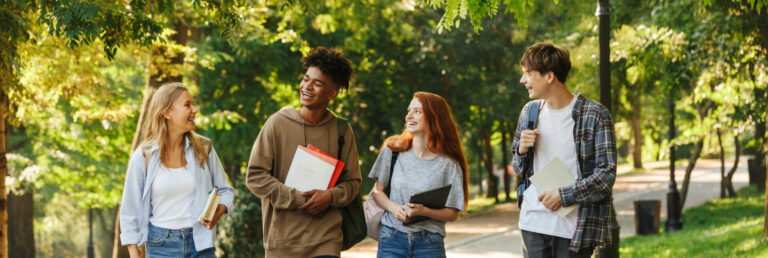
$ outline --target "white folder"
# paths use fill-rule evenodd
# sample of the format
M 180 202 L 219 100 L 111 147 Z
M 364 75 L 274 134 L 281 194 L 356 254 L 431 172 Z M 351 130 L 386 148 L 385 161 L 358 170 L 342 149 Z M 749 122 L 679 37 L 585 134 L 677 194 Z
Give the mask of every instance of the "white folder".
M 571 185 L 575 183 L 575 179 L 570 172 L 559 158 L 556 157 L 542 168 L 535 172 L 530 178 L 531 182 L 536 186 L 540 193 L 551 190 L 556 190 L 562 187 Z M 571 206 L 559 208 L 555 213 L 562 217 L 565 217 L 579 205 L 571 205 Z
M 286 178 L 285 185 L 296 189 L 303 192 L 314 190 L 327 190 L 336 166 L 336 160 L 332 158 L 323 157 L 302 146 L 298 146 Z

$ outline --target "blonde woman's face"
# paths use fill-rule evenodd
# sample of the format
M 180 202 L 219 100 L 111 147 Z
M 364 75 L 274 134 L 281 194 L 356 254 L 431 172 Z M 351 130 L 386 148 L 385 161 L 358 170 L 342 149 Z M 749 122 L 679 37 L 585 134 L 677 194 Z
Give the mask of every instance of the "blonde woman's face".
M 409 132 L 413 134 L 425 131 L 426 125 L 424 119 L 422 104 L 417 98 L 413 98 L 408 108 L 406 118 L 406 127 Z
M 169 132 L 179 132 L 183 133 L 194 130 L 195 128 L 194 118 L 198 111 L 198 110 L 194 105 L 193 100 L 188 91 L 183 91 L 181 95 L 174 101 L 170 109 L 164 112 L 164 117 L 166 118 Z

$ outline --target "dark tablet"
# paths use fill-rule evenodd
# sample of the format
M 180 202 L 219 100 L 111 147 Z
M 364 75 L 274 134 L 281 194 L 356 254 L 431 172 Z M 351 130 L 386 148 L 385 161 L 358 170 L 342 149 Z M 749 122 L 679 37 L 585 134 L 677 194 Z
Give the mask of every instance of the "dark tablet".
M 453 185 L 449 184 L 444 186 L 420 192 L 412 195 L 410 199 L 409 203 L 421 204 L 429 208 L 434 209 L 440 209 L 445 208 L 446 201 L 452 187 Z M 406 223 L 403 223 L 403 225 L 408 225 L 420 222 L 429 219 L 428 217 L 424 216 L 416 216 L 411 218 L 410 222 Z

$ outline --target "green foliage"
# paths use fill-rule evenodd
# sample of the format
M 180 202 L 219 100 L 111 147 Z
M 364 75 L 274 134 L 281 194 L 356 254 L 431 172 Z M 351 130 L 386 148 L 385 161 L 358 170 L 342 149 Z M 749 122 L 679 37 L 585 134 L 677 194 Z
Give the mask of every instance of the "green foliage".
M 351 121 L 361 159 L 364 194 L 374 182 L 366 177 L 385 138 L 401 132 L 408 103 L 416 90 L 436 93 L 446 98 L 458 122 L 474 181 L 481 152 L 480 135 L 490 133 L 495 164 L 501 161 L 500 131 L 505 122 L 514 129 L 521 108 L 529 99 L 520 83 L 519 60 L 525 48 L 536 42 L 551 42 L 568 47 L 574 67 L 567 82 L 570 90 L 598 99 L 595 1 L 574 0 L 552 1 L 512 0 L 477 1 L 453 0 L 415 2 L 388 0 L 362 1 L 193 1 L 181 3 L 163 0 L 122 2 L 54 1 L 37 2 L 3 1 L 0 16 L 10 26 L 0 26 L 0 34 L 12 44 L 1 48 L 0 82 L 12 101 L 17 125 L 9 139 L 10 186 L 15 187 L 29 181 L 36 189 L 37 223 L 43 249 L 83 244 L 81 233 L 64 242 L 61 236 L 72 228 L 61 221 L 83 217 L 82 210 L 91 207 L 111 207 L 118 202 L 145 81 L 147 59 L 152 56 L 147 45 L 163 46 L 169 52 L 185 54 L 185 64 L 159 68 L 184 77 L 184 82 L 191 87 L 200 111 L 196 120 L 199 132 L 211 138 L 228 174 L 237 189 L 235 214 L 224 217 L 218 239 L 225 256 L 262 255 L 260 201 L 246 189 L 242 177 L 253 142 L 267 118 L 283 106 L 299 106 L 296 92 L 303 70 L 300 60 L 312 47 L 323 46 L 339 49 L 350 59 L 357 74 L 350 90 L 331 103 L 330 110 Z M 757 1 L 742 6 L 729 0 L 712 0 L 712 5 L 701 9 L 701 1 L 622 1 L 612 1 L 612 79 L 617 137 L 628 140 L 632 116 L 642 112 L 645 159 L 663 158 L 668 147 L 665 100 L 670 89 L 676 89 L 679 130 L 678 152 L 690 153 L 690 140 L 706 136 L 715 126 L 737 128 L 734 133 L 744 133 L 747 126 L 764 120 L 768 99 L 766 65 L 754 11 Z M 168 41 L 179 22 L 201 29 L 200 42 L 181 47 Z M 699 117 L 694 105 L 711 102 L 715 106 L 707 116 Z M 462 19 L 469 19 L 473 26 L 459 26 Z M 514 16 L 497 13 L 502 8 Z M 486 204 L 469 204 L 481 208 Z
M 663 233 L 659 235 L 630 237 L 622 240 L 620 253 L 624 256 L 637 257 L 756 257 L 768 255 L 768 245 L 760 240 L 764 213 L 764 196 L 753 186 L 739 190 L 737 198 L 725 199 L 718 199 L 708 202 L 701 206 L 686 210 L 683 214 L 685 222 L 685 230 L 673 233 Z
M 505 13 L 514 14 L 517 22 L 525 28 L 528 26 L 527 20 L 533 8 L 534 0 L 505 0 L 502 2 L 498 0 L 488 0 L 484 1 L 468 0 L 422 0 L 422 3 L 433 9 L 444 8 L 444 12 L 436 26 L 441 33 L 445 29 L 450 30 L 454 27 L 459 27 L 462 19 L 469 17 L 476 33 L 484 28 L 481 24 L 483 20 L 493 18 L 502 4 L 505 6 Z M 754 10 L 758 14 L 763 13 L 768 5 L 768 0 L 747 0 L 745 5 L 739 0 L 726 0 L 742 6 L 746 9 Z M 699 0 L 700 4 L 704 6 L 712 6 L 712 0 Z M 631 5 L 641 5 L 645 2 L 656 2 L 654 1 L 630 1 L 635 3 Z M 639 10 L 628 8 L 615 8 L 625 11 L 634 12 Z M 624 20 L 620 19 L 618 24 L 624 24 Z M 619 6 L 623 5 L 625 1 L 620 1 Z M 556 4 L 560 2 L 557 0 L 552 0 Z M 617 6 L 616 1 L 612 5 Z
M 255 257 L 264 256 L 265 251 L 263 246 L 262 231 L 261 200 L 251 193 L 246 186 L 245 180 L 236 180 L 234 183 L 235 190 L 234 213 L 229 215 L 223 216 L 218 225 L 218 233 L 217 242 L 218 246 L 223 252 L 219 257 Z
M 80 200 L 81 208 L 100 207 L 113 207 L 119 202 L 132 136 L 132 132 L 136 126 L 133 118 L 137 114 L 143 81 L 143 63 L 140 56 L 120 55 L 112 62 L 97 48 L 62 49 L 59 39 L 32 34 L 36 44 L 26 46 L 19 51 L 28 64 L 21 72 L 20 81 L 28 93 L 37 97 L 20 99 L 17 103 L 16 118 L 24 124 L 25 133 L 33 152 L 32 165 L 40 168 L 34 183 L 37 188 L 50 184 L 62 190 L 61 194 Z M 39 82 L 45 82 L 45 87 L 39 87 Z
M 759 14 L 764 11 L 764 7 L 768 7 L 768 0 L 747 0 L 746 3 L 748 3 L 749 8 L 755 9 L 758 14 Z M 702 3 L 707 6 L 711 6 L 712 4 L 712 0 L 701 0 Z M 742 1 L 734 0 L 730 0 L 730 1 L 741 4 Z
M 454 27 L 459 27 L 461 20 L 468 18 L 471 22 L 476 33 L 483 29 L 482 24 L 483 20 L 488 19 L 492 19 L 497 13 L 502 2 L 499 0 L 478 1 L 474 0 L 424 0 L 423 3 L 433 9 L 444 8 L 444 12 L 437 24 L 438 32 L 441 33 L 445 30 L 450 30 Z M 532 8 L 534 0 L 504 0 L 503 3 L 506 7 L 505 12 L 515 15 L 517 22 L 521 24 L 524 28 L 527 27 L 527 21 L 528 15 Z
M 39 21 L 43 24 L 47 25 L 49 34 L 64 38 L 68 47 L 75 47 L 79 45 L 88 45 L 98 39 L 104 43 L 103 48 L 105 52 L 110 59 L 114 57 L 118 48 L 130 43 L 136 43 L 142 45 L 148 45 L 158 40 L 167 22 L 184 17 L 175 17 L 175 12 L 182 9 L 184 5 L 169 0 L 155 1 L 131 1 L 128 5 L 118 2 L 85 2 L 77 0 L 67 1 L 42 1 L 39 6 L 40 10 Z M 238 27 L 237 2 L 229 1 L 193 1 L 192 6 L 205 12 L 212 13 L 211 20 L 222 24 L 225 32 L 231 32 L 231 27 Z

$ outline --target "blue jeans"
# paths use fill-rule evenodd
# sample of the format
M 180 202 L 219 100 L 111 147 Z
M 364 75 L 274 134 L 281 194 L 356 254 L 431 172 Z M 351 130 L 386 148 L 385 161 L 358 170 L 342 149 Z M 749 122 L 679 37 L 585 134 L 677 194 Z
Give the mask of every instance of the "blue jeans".
M 444 245 L 444 237 L 440 234 L 427 231 L 421 231 L 413 233 L 409 233 L 401 232 L 389 226 L 383 225 L 380 234 L 377 257 L 446 257 L 446 253 Z
M 166 229 L 154 226 L 150 222 L 149 227 L 149 231 L 146 244 L 146 252 L 148 258 L 165 257 L 215 257 L 215 248 L 212 247 L 199 252 L 195 250 L 192 228 L 188 228 L 175 230 Z

